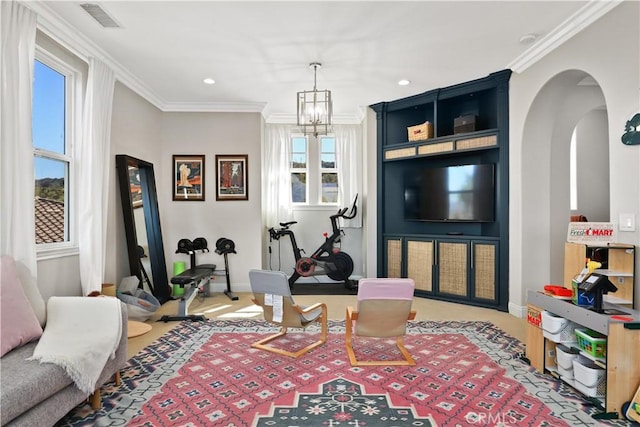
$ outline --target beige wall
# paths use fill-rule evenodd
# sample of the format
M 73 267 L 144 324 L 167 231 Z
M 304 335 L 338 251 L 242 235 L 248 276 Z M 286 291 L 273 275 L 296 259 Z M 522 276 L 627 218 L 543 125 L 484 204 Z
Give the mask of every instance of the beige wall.
M 105 279 L 107 283 L 119 284 L 122 278 L 130 274 L 123 218 L 117 179 L 115 163 L 115 155 L 124 154 L 153 163 L 155 171 L 162 158 L 161 137 L 162 112 L 118 81 L 115 86 L 112 117 L 111 140 L 111 173 L 109 181 L 109 198 L 107 234 L 107 245 L 105 271 Z M 161 226 L 165 227 L 165 221 L 161 214 Z
M 232 291 L 249 291 L 248 270 L 261 267 L 261 238 L 264 231 L 261 226 L 261 115 L 257 113 L 163 113 L 161 131 L 162 154 L 156 170 L 156 176 L 166 260 L 170 278 L 174 261 L 189 261 L 188 256 L 174 253 L 181 238 L 194 239 L 201 236 L 207 239 L 211 253 L 198 255 L 197 260 L 199 264 L 209 263 L 216 264 L 218 269 L 224 269 L 224 258 L 214 253 L 215 243 L 221 237 L 233 239 L 238 253 L 229 255 Z M 205 202 L 172 201 L 172 154 L 205 154 Z M 216 201 L 215 158 L 216 154 L 248 154 L 248 201 Z M 224 277 L 219 277 L 214 284 L 213 291 L 221 291 L 227 287 Z
M 553 186 L 562 185 L 562 170 L 551 168 L 559 139 L 565 140 L 582 116 L 572 115 L 570 110 L 558 110 L 557 106 L 565 102 L 562 93 L 562 85 L 547 97 L 546 104 L 537 103 L 539 95 L 549 81 L 556 84 L 563 78 L 568 86 L 572 84 L 571 77 L 576 72 L 591 76 L 601 88 L 607 109 L 610 174 L 610 221 L 617 223 L 619 213 L 634 213 L 637 219 L 640 209 L 640 146 L 625 146 L 619 141 L 625 124 L 639 110 L 640 60 L 638 51 L 640 3 L 627 1 L 615 8 L 609 13 L 523 72 L 512 76 L 510 86 L 510 311 L 522 315 L 522 309 L 526 304 L 526 289 L 538 289 L 553 280 L 549 252 L 566 239 L 566 225 L 563 234 L 558 231 L 564 227 L 555 226 L 556 232 L 552 233 L 552 225 L 561 220 L 552 216 L 552 206 L 564 201 L 552 199 Z M 638 244 L 640 234 L 637 227 L 636 232 L 620 232 L 617 237 L 620 242 Z M 636 300 L 640 297 L 640 287 L 636 274 Z M 566 193 L 555 191 L 555 197 L 566 197 Z M 639 262 L 636 256 L 636 272 Z
M 258 113 L 170 113 L 162 112 L 119 83 L 115 91 L 112 124 L 112 140 L 113 174 L 110 181 L 109 236 L 107 244 L 107 280 L 116 283 L 129 274 L 129 269 L 122 214 L 115 173 L 115 154 L 126 154 L 153 163 L 155 175 L 168 277 L 172 275 L 174 261 L 190 261 L 187 255 L 174 253 L 181 238 L 194 239 L 201 236 L 207 239 L 211 252 L 197 255 L 197 264 L 213 263 L 223 270 L 225 260 L 214 252 L 216 240 L 222 237 L 233 239 L 238 254 L 229 256 L 230 269 L 234 291 L 248 290 L 248 269 L 260 267 L 261 206 L 260 161 L 261 118 Z M 215 170 L 215 154 L 247 154 L 249 171 L 249 201 L 216 201 Z M 173 154 L 205 154 L 205 201 L 172 201 L 172 158 Z M 221 276 L 214 286 L 213 291 L 222 291 L 227 285 Z
M 576 130 L 577 152 L 577 192 L 578 208 L 575 213 L 585 215 L 589 221 L 602 222 L 610 221 L 609 208 L 610 204 L 609 195 L 609 170 L 608 119 L 606 110 L 592 110 L 581 119 Z

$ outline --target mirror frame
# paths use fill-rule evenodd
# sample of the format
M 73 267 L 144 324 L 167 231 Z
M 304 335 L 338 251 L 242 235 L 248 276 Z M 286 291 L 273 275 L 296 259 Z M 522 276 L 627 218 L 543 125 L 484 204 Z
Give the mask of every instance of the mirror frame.
M 169 285 L 161 230 L 153 164 L 127 155 L 118 154 L 115 159 L 119 185 L 130 268 L 130 274 L 138 277 L 142 284 L 142 275 L 138 250 L 138 242 L 135 224 L 133 204 L 129 180 L 129 166 L 137 167 L 140 173 L 140 183 L 142 188 L 143 206 L 148 245 L 148 256 L 150 260 L 152 275 L 153 294 L 162 305 L 169 300 L 171 295 L 171 289 Z

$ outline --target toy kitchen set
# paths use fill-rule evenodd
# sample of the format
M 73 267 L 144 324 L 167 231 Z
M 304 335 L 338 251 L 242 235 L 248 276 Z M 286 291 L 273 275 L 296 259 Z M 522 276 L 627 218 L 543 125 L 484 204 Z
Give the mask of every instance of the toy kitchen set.
M 598 419 L 626 419 L 630 421 L 640 422 L 640 314 L 634 297 L 635 263 L 635 246 L 611 242 L 613 223 L 570 223 L 565 252 L 563 285 L 544 285 L 544 291 L 528 291 L 528 307 L 526 341 L 526 360 L 540 372 L 549 374 L 570 385 L 601 411 L 592 416 Z

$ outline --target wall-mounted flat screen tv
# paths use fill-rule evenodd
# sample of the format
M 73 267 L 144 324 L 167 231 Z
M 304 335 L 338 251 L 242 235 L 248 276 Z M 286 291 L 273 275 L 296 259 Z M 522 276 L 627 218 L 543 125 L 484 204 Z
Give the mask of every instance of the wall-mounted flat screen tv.
M 404 176 L 404 211 L 406 220 L 425 221 L 479 222 L 494 222 L 495 188 L 495 164 L 474 164 L 472 165 L 461 165 L 405 171 Z

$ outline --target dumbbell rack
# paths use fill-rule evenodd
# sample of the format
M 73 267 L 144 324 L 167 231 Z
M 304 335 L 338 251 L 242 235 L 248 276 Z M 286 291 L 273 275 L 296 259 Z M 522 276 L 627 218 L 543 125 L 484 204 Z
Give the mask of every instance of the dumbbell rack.
M 216 253 L 222 254 L 224 258 L 225 266 L 224 272 L 218 271 L 214 271 L 214 275 L 219 276 L 223 274 L 226 276 L 226 280 L 227 288 L 224 292 L 230 299 L 234 301 L 239 299 L 231 290 L 230 279 L 228 259 L 228 252 L 225 251 L 223 252 L 216 250 Z

